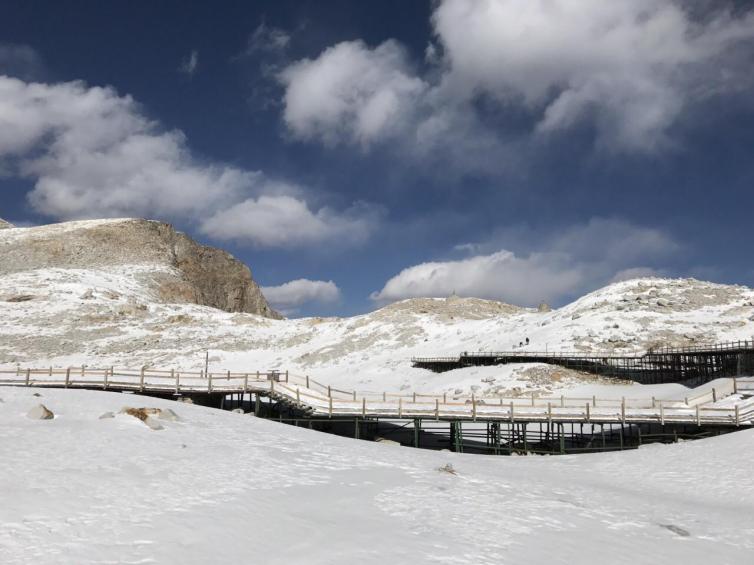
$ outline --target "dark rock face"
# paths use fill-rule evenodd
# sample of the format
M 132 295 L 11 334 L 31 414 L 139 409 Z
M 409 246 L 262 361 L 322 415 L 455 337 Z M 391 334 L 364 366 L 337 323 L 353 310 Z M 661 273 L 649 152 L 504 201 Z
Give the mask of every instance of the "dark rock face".
M 246 312 L 278 319 L 282 317 L 270 307 L 247 266 L 225 251 L 199 244 L 186 235 L 177 231 L 170 224 L 139 219 L 70 222 L 7 232 L 7 236 L 0 237 L 0 275 L 43 268 L 106 269 L 110 266 L 139 265 L 153 265 L 171 267 L 178 271 L 178 276 L 160 269 L 143 281 L 154 289 L 161 302 L 169 303 L 194 303 L 213 307 L 230 312 Z

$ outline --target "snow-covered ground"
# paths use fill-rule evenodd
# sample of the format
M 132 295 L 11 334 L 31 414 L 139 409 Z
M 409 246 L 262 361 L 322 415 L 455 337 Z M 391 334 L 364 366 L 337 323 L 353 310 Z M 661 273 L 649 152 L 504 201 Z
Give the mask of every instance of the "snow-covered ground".
M 510 350 L 529 337 L 528 350 L 634 352 L 653 346 L 707 343 L 754 338 L 754 291 L 745 287 L 721 285 L 693 280 L 644 279 L 615 283 L 557 310 L 541 312 L 492 301 L 456 297 L 402 301 L 364 315 L 347 318 L 317 318 L 273 320 L 249 314 L 234 314 L 191 304 L 164 304 L 150 293 L 148 281 L 167 267 L 125 265 L 105 271 L 96 269 L 41 269 L 0 276 L 0 365 L 68 366 L 81 364 L 137 368 L 143 366 L 200 370 L 209 350 L 211 370 L 255 371 L 275 368 L 311 376 L 332 386 L 369 391 L 412 391 L 489 394 L 552 393 L 599 380 L 560 368 L 528 365 L 468 368 L 439 375 L 410 367 L 411 356 L 444 356 L 470 350 Z
M 754 474 L 754 431 L 743 431 L 707 440 L 670 445 L 654 445 L 632 452 L 554 457 L 494 457 L 419 450 L 348 439 L 209 408 L 116 393 L 70 390 L 41 390 L 2 387 L 0 411 L 0 563 L 184 563 L 306 563 L 311 565 L 345 563 L 443 563 L 479 565 L 508 563 L 619 564 L 749 564 L 754 553 Z M 171 408 L 181 417 L 179 422 L 159 420 L 164 429 L 154 431 L 132 416 L 97 419 L 106 411 L 117 413 L 123 406 Z M 25 413 L 41 402 L 55 413 L 53 421 L 30 420 Z M 455 474 L 440 469 L 450 465 Z

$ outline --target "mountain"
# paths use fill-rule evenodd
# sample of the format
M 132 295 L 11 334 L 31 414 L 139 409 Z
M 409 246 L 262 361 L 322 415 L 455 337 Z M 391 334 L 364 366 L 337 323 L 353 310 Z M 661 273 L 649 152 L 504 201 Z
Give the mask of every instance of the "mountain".
M 201 245 L 168 224 L 140 219 L 118 219 L 70 222 L 30 228 L 5 229 L 0 237 L 0 252 L 4 260 L 0 264 L 0 277 L 49 269 L 109 273 L 118 272 L 149 291 L 152 301 L 164 303 L 191 303 L 209 306 L 231 312 L 245 312 L 273 318 L 281 317 L 269 307 L 248 267 L 223 250 Z

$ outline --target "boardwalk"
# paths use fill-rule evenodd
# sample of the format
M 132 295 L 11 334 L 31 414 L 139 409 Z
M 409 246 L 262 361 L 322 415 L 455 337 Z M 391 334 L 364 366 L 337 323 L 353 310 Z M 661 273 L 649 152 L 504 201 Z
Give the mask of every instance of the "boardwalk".
M 210 373 L 148 369 L 137 370 L 76 368 L 58 369 L 19 368 L 0 370 L 0 385 L 15 386 L 69 388 L 131 392 L 162 396 L 186 396 L 198 398 L 221 398 L 231 394 L 270 398 L 296 410 L 306 417 L 336 417 L 490 422 L 635 424 L 646 423 L 706 426 L 751 426 L 754 422 L 754 377 L 722 379 L 711 390 L 691 391 L 688 397 L 680 399 L 630 398 L 614 399 L 559 397 L 540 398 L 533 396 L 509 398 L 422 394 L 362 393 L 332 388 L 306 376 L 293 375 L 286 372 Z
M 469 366 L 503 365 L 513 363 L 540 363 L 551 364 L 608 377 L 634 381 L 642 384 L 683 383 L 689 385 L 698 385 L 718 378 L 731 377 L 754 373 L 754 341 L 739 341 L 726 343 L 692 347 L 655 349 L 640 355 L 617 355 L 611 352 L 544 352 L 525 349 L 503 352 L 465 352 L 452 357 L 412 358 L 412 363 L 416 367 L 442 372 Z

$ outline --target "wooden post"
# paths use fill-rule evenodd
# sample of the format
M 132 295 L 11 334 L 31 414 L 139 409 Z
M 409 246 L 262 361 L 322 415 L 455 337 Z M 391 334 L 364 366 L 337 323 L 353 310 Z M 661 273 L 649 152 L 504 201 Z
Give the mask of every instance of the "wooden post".
M 660 405 L 660 422 L 664 427 L 664 406 L 661 400 Z
M 365 417 L 366 417 L 366 397 L 362 397 L 362 416 Z
M 475 396 L 472 392 L 472 417 L 475 422 L 476 420 L 476 401 Z
M 289 372 L 290 371 L 286 370 L 285 375 L 286 379 L 285 382 L 288 383 L 289 381 Z
M 30 368 L 27 368 L 26 371 L 25 380 L 25 384 L 27 387 L 30 386 Z
M 435 398 L 435 414 L 436 420 L 440 421 L 439 420 L 439 399 L 437 398 Z
M 248 391 L 248 373 L 245 373 L 244 376 L 244 393 L 247 393 Z
M 180 373 L 176 371 L 175 376 L 175 390 L 176 394 L 179 394 L 180 392 L 180 380 L 179 382 L 180 377 Z
M 415 403 L 416 403 L 416 392 L 413 392 L 413 397 L 412 402 Z
M 595 407 L 596 407 L 596 395 L 593 395 L 592 402 L 592 406 Z
M 739 406 L 737 403 L 735 406 L 735 422 L 736 426 L 739 426 L 740 422 Z
M 354 403 L 357 400 L 356 396 L 356 392 L 354 389 L 352 392 L 352 396 Z
M 717 397 L 716 390 L 713 386 L 712 391 L 712 395 L 713 403 L 717 401 Z
M 331 392 L 331 388 L 330 385 L 328 385 L 327 390 L 327 394 L 330 399 L 332 396 Z
M 140 390 L 143 391 L 144 391 L 144 384 L 145 372 L 145 368 L 143 365 L 140 372 Z
M 547 410 L 548 424 L 551 424 L 552 420 L 552 407 L 551 402 L 548 402 L 547 405 Z
M 653 395 L 652 400 L 652 408 L 655 408 L 656 406 L 656 399 Z
M 564 396 L 562 394 L 560 397 L 560 406 L 563 407 L 565 406 L 564 400 Z
M 536 393 L 532 392 L 531 399 L 531 406 L 534 407 L 535 405 L 535 394 Z
M 400 419 L 402 416 L 402 397 L 399 397 L 398 410 L 398 415 Z
M 49 368 L 49 376 L 52 377 L 53 375 L 53 368 L 51 365 Z M 735 379 L 734 380 L 735 382 Z
M 271 398 L 274 393 L 275 389 L 275 381 L 273 378 L 270 382 L 270 386 Z
M 65 387 L 66 388 L 70 387 L 69 386 L 70 378 L 70 368 L 69 366 L 66 370 Z
M 696 422 L 697 426 L 700 426 L 700 411 L 699 404 L 697 404 L 695 408 L 696 414 Z
M 208 392 L 211 393 L 212 391 L 212 374 L 208 374 Z
M 108 369 L 106 368 L 104 372 L 104 379 L 103 386 L 103 390 L 107 390 L 108 384 Z
M 591 422 L 590 408 L 590 404 L 588 402 L 585 404 L 586 412 L 586 420 L 587 422 Z
M 623 397 L 621 401 L 621 419 L 622 423 L 625 423 L 625 398 Z
M 446 392 L 444 392 L 443 395 L 443 404 L 446 404 L 447 403 Z
M 386 402 L 386 392 L 383 391 L 382 396 L 382 401 L 385 402 Z
M 297 404 L 301 405 L 300 404 L 300 391 L 298 387 L 296 389 L 296 398 Z
M 330 419 L 332 417 L 333 409 L 332 397 L 330 397 L 328 398 L 329 404 L 329 415 Z
M 85 366 L 86 365 L 82 364 L 81 369 L 81 377 L 84 377 L 85 375 Z
M 733 390 L 734 394 L 737 394 L 738 391 L 737 380 L 736 378 L 733 378 Z
M 307 389 L 310 388 L 310 384 L 309 377 L 310 376 L 306 375 L 306 387 Z
M 229 369 L 227 372 L 226 380 L 230 381 L 230 375 L 231 373 Z

